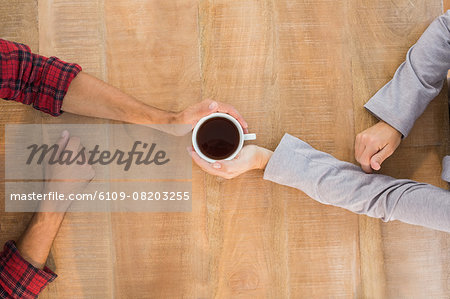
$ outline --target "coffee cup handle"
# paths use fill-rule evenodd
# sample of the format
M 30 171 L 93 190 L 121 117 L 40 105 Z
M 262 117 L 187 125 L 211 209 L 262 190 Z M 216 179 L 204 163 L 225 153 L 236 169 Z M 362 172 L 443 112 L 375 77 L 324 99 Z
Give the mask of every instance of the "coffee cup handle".
M 256 138 L 256 134 L 244 134 L 244 140 L 255 140 Z

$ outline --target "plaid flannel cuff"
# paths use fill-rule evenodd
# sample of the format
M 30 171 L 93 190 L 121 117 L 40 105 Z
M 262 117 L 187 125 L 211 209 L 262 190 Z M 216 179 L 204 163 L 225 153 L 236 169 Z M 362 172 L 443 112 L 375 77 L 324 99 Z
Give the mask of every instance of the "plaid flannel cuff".
M 71 63 L 67 63 L 55 57 L 50 57 L 45 61 L 38 93 L 39 97 L 33 104 L 34 108 L 50 114 L 54 116 L 58 116 L 62 113 L 61 109 L 63 100 L 67 92 L 71 82 L 82 69 L 79 65 Z
M 54 280 L 58 276 L 47 267 L 43 269 L 38 269 L 25 260 L 18 251 L 14 241 L 9 241 L 4 245 L 4 250 L 0 255 L 0 294 L 5 293 L 14 298 L 36 298 L 46 285 Z

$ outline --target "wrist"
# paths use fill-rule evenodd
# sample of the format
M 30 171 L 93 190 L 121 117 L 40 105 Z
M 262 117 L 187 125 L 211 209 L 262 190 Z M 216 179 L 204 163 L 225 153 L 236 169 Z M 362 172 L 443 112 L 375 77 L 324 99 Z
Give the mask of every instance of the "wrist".
M 389 129 L 393 135 L 400 136 L 398 137 L 403 137 L 403 134 L 394 127 L 388 123 L 382 120 L 378 121 L 385 127 Z
M 273 153 L 272 151 L 262 147 L 258 147 L 258 157 L 256 167 L 257 169 L 261 169 L 264 170 Z
M 144 118 L 142 122 L 140 123 L 147 124 L 172 124 L 176 123 L 177 116 L 176 113 L 168 111 L 156 109 L 156 108 L 150 106 L 146 106 L 144 110 Z
M 166 117 L 168 121 L 167 123 L 170 124 L 183 124 L 185 123 L 184 119 L 184 115 L 183 111 L 179 112 L 167 112 L 167 116 Z
M 35 224 L 42 224 L 45 226 L 55 227 L 59 227 L 63 220 L 65 215 L 65 212 L 36 212 L 34 215 L 33 220 Z
M 185 111 L 187 110 L 183 110 L 179 112 L 169 112 L 171 113 L 169 117 L 171 121 L 170 124 L 191 124 L 190 116 L 188 112 Z
M 115 110 L 114 114 L 115 115 L 109 118 L 130 123 L 141 124 L 167 124 L 172 123 L 175 116 L 175 113 L 156 108 L 146 104 L 128 95 L 124 95 L 125 99 L 121 102 L 129 103 L 127 107 L 120 107 Z

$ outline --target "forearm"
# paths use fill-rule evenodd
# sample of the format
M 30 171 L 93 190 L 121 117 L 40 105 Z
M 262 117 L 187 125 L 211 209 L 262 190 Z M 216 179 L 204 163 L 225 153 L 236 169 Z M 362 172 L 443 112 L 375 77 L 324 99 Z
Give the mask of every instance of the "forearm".
M 405 62 L 400 65 L 391 81 L 389 82 L 375 94 L 365 106 L 371 112 L 380 119 L 385 121 L 404 135 L 407 136 L 416 120 L 424 111 L 427 106 L 438 94 L 442 88 L 447 72 L 450 67 L 450 12 L 447 12 L 432 23 L 423 34 L 414 46 L 408 51 Z
M 64 217 L 64 212 L 39 212 L 34 214 L 27 228 L 17 243 L 17 247 L 19 252 L 23 258 L 37 268 L 43 269 L 50 251 L 53 242 L 57 234 Z
M 54 57 L 48 58 L 32 53 L 29 47 L 25 45 L 11 42 L 0 39 L 0 65 L 2 69 L 0 77 L 5 83 L 0 86 L 0 98 L 17 101 L 26 104 L 31 105 L 35 108 L 55 116 L 60 115 L 64 111 L 86 116 L 117 120 L 131 123 L 152 124 L 171 124 L 177 116 L 173 113 L 167 112 L 147 105 L 124 93 L 110 85 L 94 77 L 82 72 L 80 66 L 62 61 Z
M 350 163 L 339 161 L 330 155 L 316 150 L 302 141 L 292 136 L 286 134 L 270 160 L 265 171 L 264 178 L 278 183 L 296 188 L 303 191 L 312 198 L 322 203 L 341 207 L 360 214 L 365 214 L 372 217 L 379 218 L 385 221 L 398 220 L 408 223 L 420 225 L 440 230 L 450 231 L 450 192 L 427 184 L 423 184 L 407 180 L 398 180 L 384 175 L 366 174 L 358 167 Z
M 173 122 L 175 114 L 152 107 L 143 103 L 112 86 L 88 74 L 81 72 L 72 82 L 62 104 L 62 110 L 68 112 L 81 115 L 122 121 L 131 123 L 150 124 L 168 124 Z

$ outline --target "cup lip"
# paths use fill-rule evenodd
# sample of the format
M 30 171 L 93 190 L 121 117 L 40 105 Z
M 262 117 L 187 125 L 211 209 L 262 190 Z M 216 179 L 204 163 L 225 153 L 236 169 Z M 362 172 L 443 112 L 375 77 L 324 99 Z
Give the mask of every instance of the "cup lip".
M 219 161 L 208 157 L 202 153 L 197 144 L 196 137 L 199 129 L 202 124 L 206 121 L 212 118 L 219 117 L 225 118 L 233 122 L 233 124 L 237 127 L 239 134 L 239 144 L 235 151 L 228 157 L 222 160 L 232 160 L 239 153 L 243 146 L 244 142 L 244 134 L 243 129 L 239 122 L 232 116 L 226 113 L 216 112 L 203 117 L 196 124 L 193 130 L 192 135 L 192 144 L 196 153 L 203 159 L 211 163 Z

